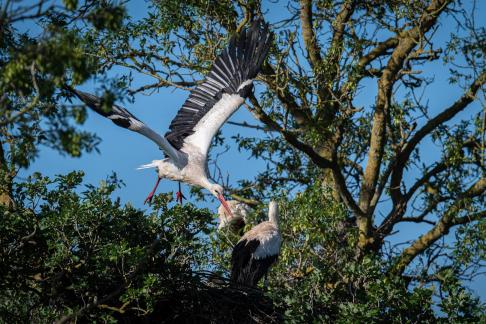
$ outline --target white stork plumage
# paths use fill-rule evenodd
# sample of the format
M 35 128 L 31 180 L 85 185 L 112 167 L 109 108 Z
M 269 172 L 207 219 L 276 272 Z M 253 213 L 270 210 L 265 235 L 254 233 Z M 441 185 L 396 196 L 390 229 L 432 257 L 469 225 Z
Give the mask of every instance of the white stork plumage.
M 231 277 L 231 281 L 239 285 L 250 287 L 255 287 L 261 278 L 267 273 L 269 269 L 277 260 L 280 250 L 282 239 L 279 229 L 278 212 L 278 204 L 274 201 L 270 201 L 268 214 L 269 220 L 258 224 L 246 233 L 242 237 L 233 249 L 231 262 L 232 266 Z
M 231 214 L 228 213 L 224 205 L 220 205 L 218 209 L 219 221 L 218 230 L 222 230 L 228 228 L 232 230 L 237 231 L 242 228 L 243 228 L 246 222 L 247 215 L 250 213 L 250 206 L 246 204 L 236 200 L 228 200 L 227 204 L 231 212 Z
M 243 31 L 238 38 L 232 37 L 227 48 L 216 59 L 208 75 L 191 93 L 169 126 L 169 131 L 163 136 L 158 134 L 124 108 L 114 105 L 109 113 L 101 109 L 102 100 L 98 97 L 70 88 L 82 101 L 95 111 L 111 120 L 117 125 L 139 133 L 154 141 L 166 154 L 166 158 L 162 160 L 155 160 L 140 168 L 156 168 L 159 177 L 154 188 L 145 201 L 150 202 L 162 177 L 206 188 L 212 194 L 219 199 L 228 212 L 231 213 L 224 198 L 222 186 L 211 182 L 207 175 L 207 163 L 208 153 L 213 137 L 230 116 L 240 107 L 253 90 L 253 80 L 257 75 L 268 53 L 271 43 L 271 34 L 267 25 L 260 20 L 256 20 L 252 23 L 251 27 Z M 178 199 L 182 197 L 179 190 Z

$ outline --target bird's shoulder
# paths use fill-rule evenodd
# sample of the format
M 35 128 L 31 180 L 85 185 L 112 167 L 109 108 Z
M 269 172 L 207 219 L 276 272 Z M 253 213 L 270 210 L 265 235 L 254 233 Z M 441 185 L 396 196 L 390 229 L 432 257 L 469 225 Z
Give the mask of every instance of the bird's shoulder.
M 265 221 L 255 226 L 247 232 L 246 232 L 242 238 L 247 240 L 260 239 L 263 237 L 270 236 L 278 235 L 279 231 L 276 225 L 269 221 Z

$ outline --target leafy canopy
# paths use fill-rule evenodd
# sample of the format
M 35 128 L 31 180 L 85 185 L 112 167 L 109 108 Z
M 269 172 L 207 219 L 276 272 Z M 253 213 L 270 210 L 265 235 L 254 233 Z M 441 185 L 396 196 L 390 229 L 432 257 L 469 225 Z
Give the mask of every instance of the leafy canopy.
M 8 1 L 0 5 L 0 238 L 1 277 L 0 316 L 8 322 L 133 321 L 143 318 L 156 321 L 180 319 L 224 321 L 353 322 L 433 322 L 446 317 L 455 322 L 484 320 L 484 307 L 465 285 L 484 269 L 485 229 L 484 124 L 485 30 L 477 19 L 479 3 L 447 0 L 367 2 L 355 1 L 292 1 L 276 4 L 258 1 L 155 1 L 146 3 L 148 8 L 142 17 L 131 16 L 124 3 L 105 1 L 38 1 L 33 3 Z M 258 16 L 269 22 L 276 37 L 271 53 L 260 74 L 258 91 L 247 101 L 247 108 L 259 122 L 233 122 L 235 126 L 255 129 L 255 137 L 217 135 L 214 145 L 236 145 L 242 153 L 267 164 L 255 177 L 235 183 L 224 179 L 216 162 L 212 176 L 224 183 L 233 196 L 254 206 L 248 227 L 265 218 L 265 203 L 270 196 L 279 198 L 284 242 L 279 263 L 272 270 L 266 293 L 234 291 L 226 280 L 231 250 L 239 235 L 215 232 L 210 212 L 189 205 L 172 207 L 169 196 L 159 195 L 151 212 L 142 212 L 111 197 L 121 182 L 113 175 L 97 187 L 82 186 L 82 171 L 50 179 L 36 172 L 27 179 L 18 178 L 20 168 L 35 167 L 35 160 L 45 146 L 74 157 L 97 151 L 98 136 L 82 128 L 87 113 L 64 89 L 65 83 L 75 87 L 95 78 L 96 92 L 104 98 L 104 110 L 122 98 L 135 103 L 138 96 L 166 87 L 191 88 L 202 78 L 231 35 L 238 32 Z M 426 233 L 392 245 L 393 234 L 411 222 Z M 452 102 L 438 108 L 432 88 L 459 93 Z M 194 188 L 194 195 L 204 200 L 205 193 Z M 141 86 L 133 81 L 143 78 L 147 83 Z

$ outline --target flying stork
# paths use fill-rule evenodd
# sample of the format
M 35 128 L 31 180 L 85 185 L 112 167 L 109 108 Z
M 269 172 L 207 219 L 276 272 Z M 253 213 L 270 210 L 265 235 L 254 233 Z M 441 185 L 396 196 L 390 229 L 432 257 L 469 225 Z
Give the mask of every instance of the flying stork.
M 251 27 L 242 31 L 238 38 L 232 37 L 227 47 L 216 59 L 208 75 L 191 93 L 171 123 L 165 136 L 161 136 L 146 125 L 127 110 L 114 104 L 112 110 L 107 112 L 102 109 L 102 99 L 87 93 L 70 88 L 85 104 L 98 113 L 110 119 L 117 125 L 139 133 L 154 141 L 164 151 L 166 158 L 162 160 L 155 160 L 139 168 L 155 168 L 158 174 L 158 178 L 155 186 L 145 201 L 150 203 L 161 178 L 165 178 L 205 188 L 219 200 L 230 215 L 231 213 L 223 194 L 223 187 L 209 180 L 207 174 L 207 163 L 208 153 L 213 137 L 230 116 L 242 105 L 253 89 L 253 79 L 257 76 L 270 48 L 272 37 L 267 24 L 259 20 L 253 22 Z M 177 198 L 182 202 L 182 195 L 179 190 Z
M 250 287 L 255 287 L 261 278 L 267 273 L 269 269 L 276 261 L 279 254 L 282 241 L 281 235 L 279 231 L 278 216 L 278 204 L 274 201 L 270 201 L 268 214 L 269 220 L 261 223 L 257 225 L 247 232 L 243 236 L 235 246 L 233 250 L 231 262 L 232 266 L 231 277 L 231 281 L 239 285 Z

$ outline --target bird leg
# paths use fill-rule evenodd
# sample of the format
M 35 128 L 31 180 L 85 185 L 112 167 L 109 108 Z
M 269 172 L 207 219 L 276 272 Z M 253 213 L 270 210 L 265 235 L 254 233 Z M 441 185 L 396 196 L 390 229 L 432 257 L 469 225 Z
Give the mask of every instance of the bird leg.
M 182 206 L 183 200 L 183 199 L 187 199 L 183 194 L 181 190 L 181 185 L 179 181 L 178 185 L 178 189 L 179 189 L 176 193 L 176 201 L 180 203 Z
M 158 186 L 161 179 L 161 177 L 158 177 L 157 181 L 153 189 L 149 194 L 146 199 L 145 198 L 144 204 L 148 203 L 151 204 L 152 200 L 153 197 Z

